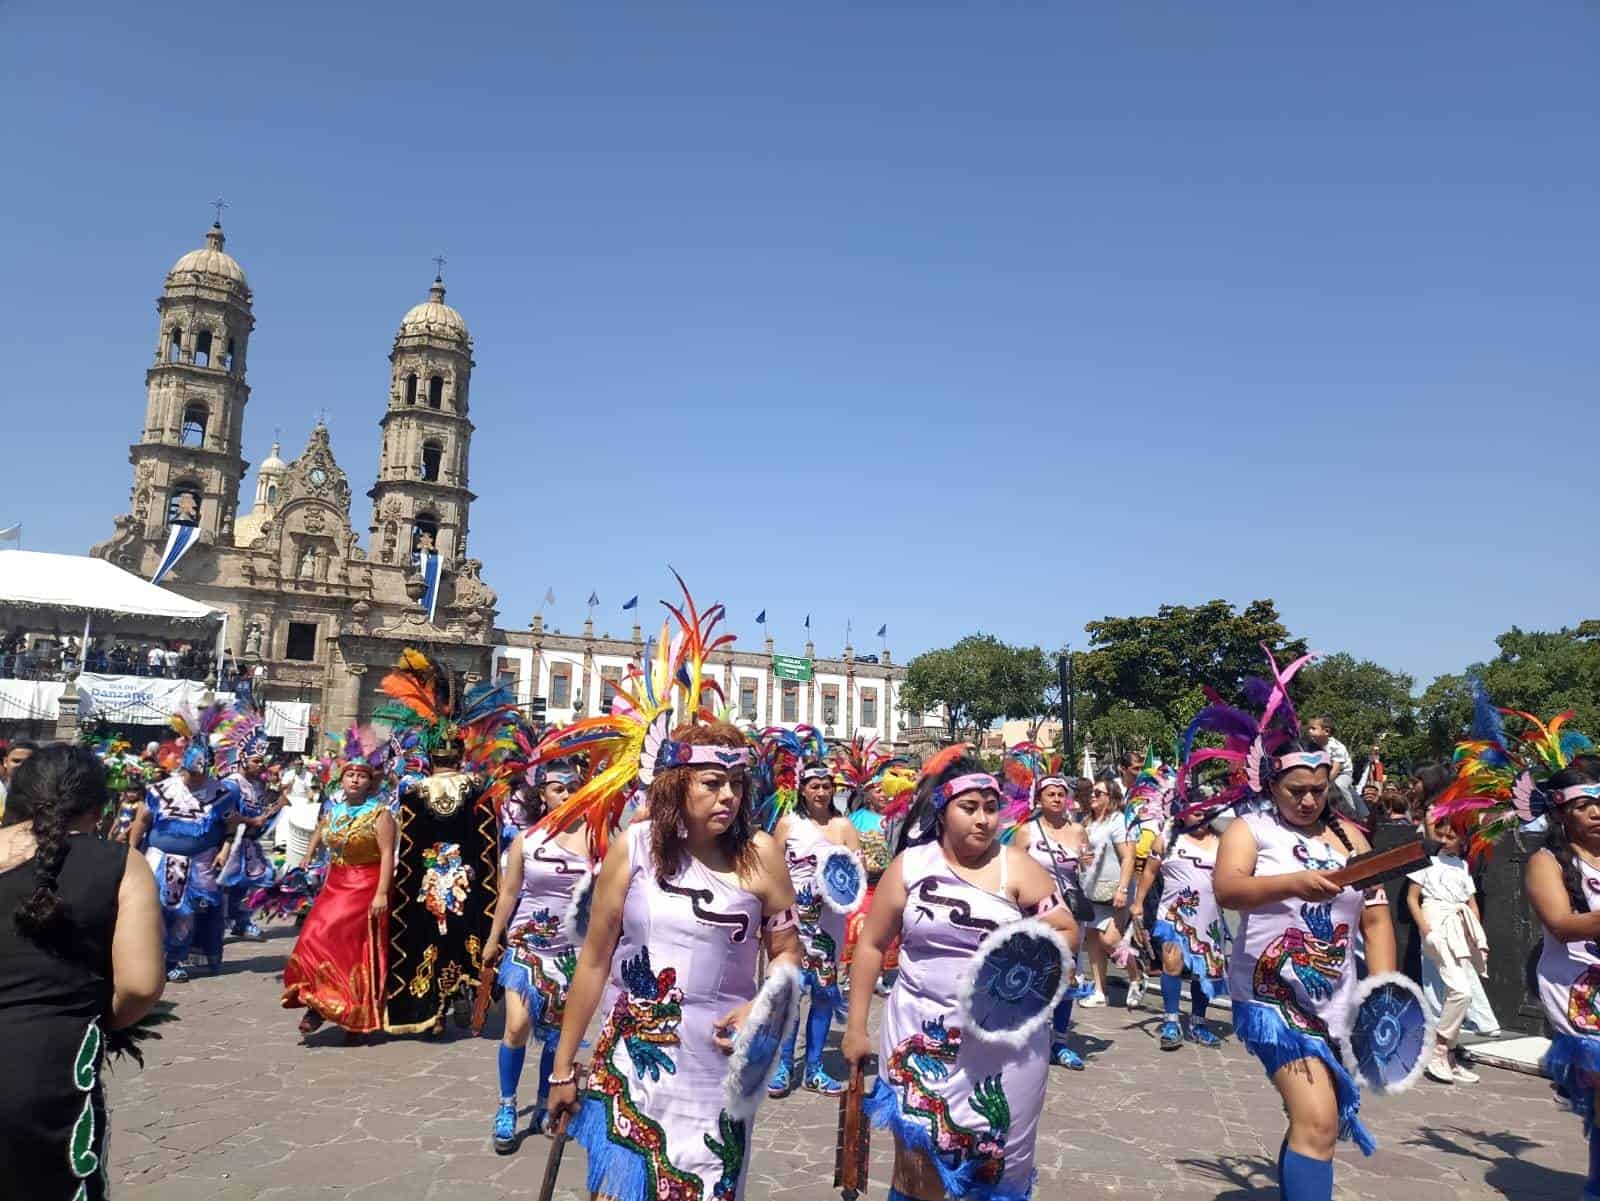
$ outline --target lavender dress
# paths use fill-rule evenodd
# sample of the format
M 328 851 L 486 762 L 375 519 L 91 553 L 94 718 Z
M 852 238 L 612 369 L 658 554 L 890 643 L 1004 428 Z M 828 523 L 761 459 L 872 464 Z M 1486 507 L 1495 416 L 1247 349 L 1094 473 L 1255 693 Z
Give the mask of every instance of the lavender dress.
M 1540 999 L 1551 1031 L 1551 1045 L 1542 1062 L 1546 1074 L 1561 1087 L 1573 1109 L 1583 1117 L 1586 1131 L 1594 1122 L 1595 1090 L 1586 1073 L 1600 1072 L 1600 940 L 1562 943 L 1546 931 L 1536 971 Z M 1579 858 L 1578 863 L 1583 883 L 1583 897 L 1591 913 L 1600 899 L 1600 871 Z
M 1344 1067 L 1330 1031 L 1343 1029 L 1358 984 L 1354 942 L 1364 904 L 1363 892 L 1347 888 L 1331 902 L 1318 904 L 1290 898 L 1244 913 L 1229 961 L 1228 976 L 1236 1034 L 1263 1064 L 1269 1076 L 1287 1064 L 1312 1057 L 1324 1062 L 1333 1080 L 1341 1122 L 1340 1137 L 1352 1139 L 1369 1155 L 1377 1144 L 1359 1120 L 1360 1091 Z M 1348 856 L 1283 824 L 1273 811 L 1242 816 L 1258 847 L 1254 876 L 1261 877 L 1308 870 L 1330 871 L 1343 866 Z M 1365 903 L 1385 903 L 1379 889 Z
M 733 1119 L 723 1109 L 722 1088 L 730 1060 L 712 1042 L 712 1023 L 754 997 L 763 917 L 761 900 L 688 856 L 674 877 L 658 882 L 650 846 L 650 822 L 636 820 L 625 832 L 631 865 L 620 934 L 602 1004 L 604 1017 L 579 1111 L 569 1131 L 588 1151 L 587 1187 L 600 1196 L 625 1201 L 735 1201 L 742 1197 L 750 1131 L 746 1122 Z
M 823 902 L 820 891 L 814 886 L 816 872 L 823 856 L 835 847 L 818 824 L 798 813 L 791 816 L 785 844 L 785 857 L 795 892 L 798 933 L 802 946 L 802 968 L 804 984 L 814 999 L 824 999 L 836 1012 L 844 1008 L 839 986 L 839 963 L 844 943 L 848 916 L 837 913 Z
M 505 988 L 519 994 L 527 1004 L 536 1040 L 552 1048 L 559 1039 L 566 998 L 575 971 L 577 948 L 570 946 L 562 924 L 576 888 L 590 875 L 587 856 L 567 850 L 546 833 L 524 832 L 522 848 L 522 882 L 517 907 L 507 931 L 507 949 L 501 959 L 497 981 Z
M 878 1080 L 865 1106 L 874 1123 L 891 1129 L 902 1144 L 930 1155 L 949 1196 L 957 1201 L 1027 1201 L 1035 1180 L 1034 1143 L 1045 1097 L 1051 1034 L 1048 1022 L 1021 1049 L 964 1039 L 956 1020 L 959 991 L 985 935 L 1024 916 L 1006 895 L 987 892 L 954 874 L 937 842 L 909 848 L 900 858 L 908 897 L 901 930 L 900 972 L 886 1002 L 882 1023 Z
M 1207 998 L 1214 999 L 1228 993 L 1227 972 L 1228 933 L 1214 895 L 1213 878 L 1219 842 L 1215 838 L 1203 844 L 1186 835 L 1177 835 L 1161 863 L 1162 894 L 1153 934 L 1164 942 L 1175 942 L 1180 948 L 1185 968 L 1193 975 Z

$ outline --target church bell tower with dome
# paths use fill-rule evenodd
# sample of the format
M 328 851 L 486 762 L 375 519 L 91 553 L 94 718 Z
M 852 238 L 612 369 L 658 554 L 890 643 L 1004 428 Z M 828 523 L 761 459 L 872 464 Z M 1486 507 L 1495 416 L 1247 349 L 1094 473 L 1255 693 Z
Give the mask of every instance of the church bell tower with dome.
M 161 541 L 167 525 L 176 522 L 198 525 L 202 542 L 231 543 L 241 484 L 247 465 L 242 456 L 244 413 L 249 394 L 246 371 L 249 336 L 253 328 L 252 295 L 242 268 L 225 250 L 224 234 L 219 221 L 206 234 L 204 247 L 185 254 L 172 266 L 156 304 L 158 315 L 154 361 L 146 374 L 147 408 L 139 440 L 129 448 L 134 471 L 133 516 L 146 536 Z
M 428 549 L 438 550 L 441 564 L 449 571 L 466 558 L 469 510 L 474 497 L 468 488 L 470 439 L 474 427 L 468 417 L 468 393 L 473 362 L 471 338 L 462 316 L 446 302 L 443 278 L 436 275 L 426 300 L 410 309 L 402 320 L 391 351 L 391 384 L 386 411 L 380 422 L 382 436 L 377 478 L 369 494 L 373 504 L 369 546 L 377 563 L 411 565 L 412 555 Z

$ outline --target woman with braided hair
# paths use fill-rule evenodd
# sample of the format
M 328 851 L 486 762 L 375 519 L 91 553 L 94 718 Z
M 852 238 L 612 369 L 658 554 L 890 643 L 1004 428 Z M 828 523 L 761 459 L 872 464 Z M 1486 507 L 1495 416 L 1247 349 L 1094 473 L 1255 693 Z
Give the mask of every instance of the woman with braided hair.
M 162 924 L 154 877 L 144 858 L 124 845 L 102 841 L 93 833 L 109 798 L 103 766 L 88 748 L 59 744 L 40 749 L 13 773 L 0 848 L 0 1058 L 7 1066 L 7 1086 L 0 1090 L 0 1181 L 7 1194 L 35 1201 L 98 1201 L 106 1196 L 106 1113 L 99 1073 L 107 1042 L 151 1012 L 164 987 Z

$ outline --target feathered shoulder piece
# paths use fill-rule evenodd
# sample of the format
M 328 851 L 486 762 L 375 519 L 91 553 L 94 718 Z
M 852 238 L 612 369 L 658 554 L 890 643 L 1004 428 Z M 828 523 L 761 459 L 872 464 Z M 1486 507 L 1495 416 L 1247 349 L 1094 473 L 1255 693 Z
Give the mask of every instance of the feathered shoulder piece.
M 672 572 L 682 592 L 682 604 L 663 603 L 669 614 L 658 635 L 646 645 L 642 665 L 633 667 L 616 684 L 611 713 L 581 719 L 544 737 L 534 749 L 529 767 L 582 754 L 589 762 L 589 775 L 565 802 L 539 820 L 536 829 L 568 830 L 583 821 L 587 826 L 591 859 L 600 861 L 635 789 L 650 782 L 672 744 L 669 736 L 675 725 L 710 720 L 720 707 L 721 689 L 704 673 L 708 655 L 734 642 L 733 636 L 716 632 L 725 615 L 722 604 L 700 611 L 680 576 Z
M 1542 783 L 1566 768 L 1575 757 L 1594 750 L 1589 737 L 1563 728 L 1573 715 L 1570 711 L 1545 721 L 1528 712 L 1495 707 L 1480 679 L 1473 678 L 1474 718 L 1469 738 L 1458 744 L 1453 755 L 1454 777 L 1433 804 L 1429 815 L 1435 820 L 1447 820 L 1469 837 L 1468 855 L 1475 860 L 1488 852 L 1494 842 L 1510 830 L 1544 815 L 1561 802 Z M 1520 735 L 1506 731 L 1504 717 L 1516 717 L 1524 726 Z

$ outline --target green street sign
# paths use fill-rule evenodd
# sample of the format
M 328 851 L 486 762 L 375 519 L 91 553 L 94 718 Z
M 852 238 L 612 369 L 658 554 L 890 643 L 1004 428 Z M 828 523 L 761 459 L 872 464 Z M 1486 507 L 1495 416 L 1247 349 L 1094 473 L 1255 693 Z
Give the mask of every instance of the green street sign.
M 776 678 L 789 681 L 808 682 L 813 678 L 813 661 L 807 658 L 779 655 L 774 655 L 773 660 L 773 673 Z

